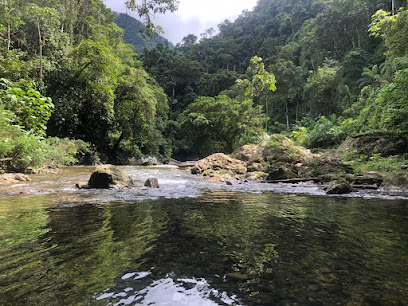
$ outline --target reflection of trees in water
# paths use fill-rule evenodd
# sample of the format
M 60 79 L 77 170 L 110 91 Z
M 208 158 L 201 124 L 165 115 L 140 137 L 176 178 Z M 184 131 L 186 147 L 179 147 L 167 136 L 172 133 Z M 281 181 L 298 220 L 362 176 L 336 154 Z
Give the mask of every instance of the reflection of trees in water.
M 115 284 L 114 279 L 128 270 L 133 271 L 144 262 L 144 255 L 153 245 L 155 240 L 166 222 L 166 216 L 159 211 L 152 212 L 151 205 L 147 203 L 123 206 L 114 203 L 110 205 L 97 206 L 89 204 L 66 208 L 58 208 L 39 211 L 45 216 L 41 218 L 36 214 L 33 218 L 38 222 L 33 224 L 33 230 L 28 232 L 29 228 L 21 226 L 26 236 L 21 243 L 26 248 L 39 250 L 30 264 L 25 266 L 21 269 L 12 271 L 16 276 L 13 286 L 13 298 L 18 297 L 20 302 L 47 304 L 55 304 L 62 301 L 66 303 L 77 303 L 84 300 L 90 300 L 94 293 Z M 42 229 L 43 234 L 38 237 L 38 228 Z M 17 253 L 18 246 L 13 244 L 14 253 Z M 18 226 L 12 224 L 13 229 Z M 3 286 L 2 291 L 7 290 Z M 26 234 L 32 232 L 31 236 Z M 40 220 L 44 221 L 39 225 Z
M 94 293 L 121 286 L 120 277 L 129 272 L 152 270 L 151 279 L 156 281 L 172 271 L 175 278 L 192 277 L 205 279 L 212 287 L 241 297 L 244 303 L 304 303 L 329 304 L 333 299 L 344 304 L 352 300 L 369 303 L 376 300 L 388 304 L 393 300 L 402 301 L 407 299 L 405 260 L 408 238 L 406 201 L 388 203 L 378 200 L 296 196 L 291 195 L 235 193 L 224 190 L 207 192 L 202 198 L 148 201 L 134 204 L 115 203 L 99 205 L 86 204 L 73 207 L 37 208 L 37 209 L 1 211 L 0 234 L 0 304 L 5 304 L 18 299 L 20 303 L 38 304 L 76 303 L 90 300 Z

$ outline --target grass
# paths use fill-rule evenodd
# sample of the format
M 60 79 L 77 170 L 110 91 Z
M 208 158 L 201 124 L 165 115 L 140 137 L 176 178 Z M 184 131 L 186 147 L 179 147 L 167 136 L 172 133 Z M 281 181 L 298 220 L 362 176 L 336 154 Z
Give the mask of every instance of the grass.
M 343 156 L 346 162 L 350 164 L 354 169 L 356 174 L 359 174 L 363 172 L 374 171 L 379 172 L 386 176 L 401 174 L 408 177 L 408 170 L 402 169 L 401 165 L 408 165 L 408 155 L 402 155 L 386 157 L 382 157 L 381 155 L 377 154 L 370 156 L 361 155 L 357 156 L 357 155 L 354 151 Z

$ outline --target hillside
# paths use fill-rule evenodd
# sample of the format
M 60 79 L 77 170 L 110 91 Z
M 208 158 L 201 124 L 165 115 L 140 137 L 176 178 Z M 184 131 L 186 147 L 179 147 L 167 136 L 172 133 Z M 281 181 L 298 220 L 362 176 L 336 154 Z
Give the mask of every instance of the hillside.
M 126 14 L 114 12 L 115 14 L 115 23 L 121 28 L 125 31 L 123 40 L 126 43 L 132 44 L 134 46 L 134 50 L 138 53 L 142 53 L 145 48 L 149 49 L 154 48 L 157 44 L 161 43 L 170 47 L 172 47 L 171 43 L 166 39 L 160 35 L 156 35 L 152 38 L 146 35 L 143 35 L 144 24 L 138 20 Z

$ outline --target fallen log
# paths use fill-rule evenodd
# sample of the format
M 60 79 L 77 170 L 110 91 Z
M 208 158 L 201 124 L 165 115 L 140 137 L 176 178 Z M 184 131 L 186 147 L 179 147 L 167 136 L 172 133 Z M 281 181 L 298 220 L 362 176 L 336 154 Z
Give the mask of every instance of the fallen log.
M 370 185 L 356 185 L 352 184 L 351 186 L 356 189 L 363 189 L 372 190 L 376 190 L 380 187 L 376 184 Z
M 294 184 L 299 183 L 312 181 L 316 183 L 323 183 L 323 179 L 321 178 L 311 177 L 313 178 L 296 178 L 290 179 L 272 180 L 267 180 L 264 182 L 269 183 L 285 183 Z
M 4 159 L 0 159 L 0 162 L 4 162 L 13 160 L 13 158 L 2 158 Z

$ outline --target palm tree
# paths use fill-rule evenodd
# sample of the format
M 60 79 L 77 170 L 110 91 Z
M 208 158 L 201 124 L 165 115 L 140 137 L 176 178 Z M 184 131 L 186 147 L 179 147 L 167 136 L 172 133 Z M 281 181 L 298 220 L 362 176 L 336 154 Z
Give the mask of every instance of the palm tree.
M 381 80 L 381 76 L 379 72 L 379 68 L 378 65 L 374 65 L 371 69 L 367 68 L 363 68 L 362 76 L 357 82 L 360 88 L 371 85 L 374 91 L 375 91 L 378 84 Z

